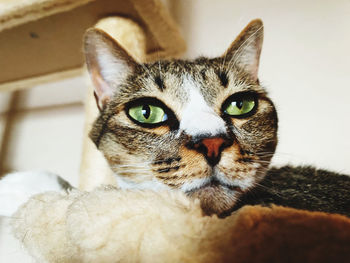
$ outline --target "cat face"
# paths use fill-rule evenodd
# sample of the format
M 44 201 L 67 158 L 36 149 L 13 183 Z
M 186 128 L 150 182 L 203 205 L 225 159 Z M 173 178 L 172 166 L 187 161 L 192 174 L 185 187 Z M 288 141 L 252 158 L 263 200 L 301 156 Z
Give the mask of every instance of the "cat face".
M 85 49 L 87 65 L 95 87 L 95 93 L 100 110 L 100 114 L 91 131 L 90 136 L 100 151 L 102 151 L 117 179 L 118 185 L 123 188 L 156 189 L 169 189 L 180 190 L 193 197 L 198 198 L 205 213 L 210 214 L 221 214 L 233 207 L 240 195 L 262 180 L 277 143 L 277 116 L 273 104 L 259 83 L 257 74 L 263 35 L 261 20 L 254 20 L 245 28 L 222 57 L 210 59 L 202 58 L 191 61 L 175 60 L 141 64 L 135 62 L 119 44 L 105 33 L 96 29 L 88 30 L 85 39 Z

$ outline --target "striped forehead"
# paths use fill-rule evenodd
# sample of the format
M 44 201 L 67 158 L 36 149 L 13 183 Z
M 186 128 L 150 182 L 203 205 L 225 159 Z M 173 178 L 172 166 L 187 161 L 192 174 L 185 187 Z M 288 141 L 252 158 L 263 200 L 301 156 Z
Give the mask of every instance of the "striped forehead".
M 213 108 L 209 106 L 204 97 L 201 91 L 200 87 L 200 83 L 196 82 L 190 75 L 184 75 L 182 82 L 182 87 L 188 95 L 188 99 L 184 105 L 182 112 L 182 118 L 180 121 L 180 130 L 184 130 L 186 134 L 193 136 L 198 136 L 203 135 L 210 136 L 214 136 L 226 133 L 225 123 L 221 117 L 215 112 Z

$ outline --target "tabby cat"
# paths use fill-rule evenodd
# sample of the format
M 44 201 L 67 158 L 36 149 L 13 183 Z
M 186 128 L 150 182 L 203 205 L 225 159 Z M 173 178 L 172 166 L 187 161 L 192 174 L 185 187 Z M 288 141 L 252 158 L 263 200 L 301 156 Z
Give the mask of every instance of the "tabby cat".
M 173 60 L 142 64 L 137 63 L 115 40 L 101 30 L 91 29 L 86 32 L 84 45 L 87 65 L 95 88 L 95 95 L 100 113 L 90 133 L 90 137 L 97 147 L 104 155 L 115 175 L 118 184 L 121 188 L 182 191 L 189 196 L 200 200 L 204 213 L 209 215 L 214 214 L 224 217 L 245 204 L 257 204 L 268 205 L 272 203 L 302 209 L 339 213 L 350 216 L 350 177 L 308 167 L 287 167 L 267 170 L 277 144 L 277 114 L 274 106 L 258 79 L 258 69 L 263 37 L 263 26 L 261 20 L 253 20 L 241 33 L 221 57 L 213 58 L 199 58 L 191 61 Z M 68 189 L 70 186 L 52 174 L 39 174 L 17 173 L 6 177 L 0 181 L 0 215 L 10 215 L 33 194 L 46 190 L 55 190 Z
M 263 25 L 261 20 L 253 20 L 241 33 L 222 56 L 210 59 L 202 57 L 191 61 L 176 60 L 139 64 L 113 39 L 101 30 L 95 29 L 88 30 L 85 36 L 85 52 L 88 69 L 95 87 L 95 95 L 100 111 L 100 115 L 94 124 L 90 136 L 97 147 L 104 155 L 115 174 L 119 187 L 126 188 L 180 190 L 192 197 L 198 198 L 206 214 L 221 214 L 233 207 L 240 195 L 255 186 L 264 176 L 277 143 L 277 114 L 274 106 L 258 79 L 258 69 L 263 37 Z

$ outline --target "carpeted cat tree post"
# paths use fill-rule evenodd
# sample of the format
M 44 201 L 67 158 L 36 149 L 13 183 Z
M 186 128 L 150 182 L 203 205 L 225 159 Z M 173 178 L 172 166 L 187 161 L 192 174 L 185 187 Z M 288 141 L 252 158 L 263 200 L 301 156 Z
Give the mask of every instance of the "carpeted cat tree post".
M 138 61 L 150 61 L 155 59 L 175 57 L 180 55 L 185 49 L 185 44 L 178 29 L 160 0 L 36 0 L 26 1 L 22 0 L 12 1 L 0 0 L 0 69 L 0 91 L 12 91 L 17 89 L 28 88 L 37 84 L 73 76 L 83 74 L 82 37 L 87 28 L 94 26 L 101 28 L 117 39 L 132 56 Z M 86 190 L 90 190 L 103 183 L 114 184 L 113 177 L 110 176 L 110 170 L 104 159 L 87 136 L 91 124 L 97 115 L 97 109 L 93 95 L 93 90 L 90 86 L 86 102 L 86 118 L 81 169 L 80 188 Z

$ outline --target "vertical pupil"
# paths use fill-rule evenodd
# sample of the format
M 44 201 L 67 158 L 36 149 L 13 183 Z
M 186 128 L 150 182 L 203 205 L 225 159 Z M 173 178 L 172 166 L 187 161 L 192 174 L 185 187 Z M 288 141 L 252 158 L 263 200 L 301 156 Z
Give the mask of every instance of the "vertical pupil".
M 142 109 L 142 113 L 146 120 L 147 119 L 148 119 L 150 115 L 151 111 L 150 107 L 148 106 L 150 105 L 143 105 Z
M 242 109 L 243 105 L 243 100 L 237 100 L 236 103 L 236 107 L 239 107 L 237 108 Z

